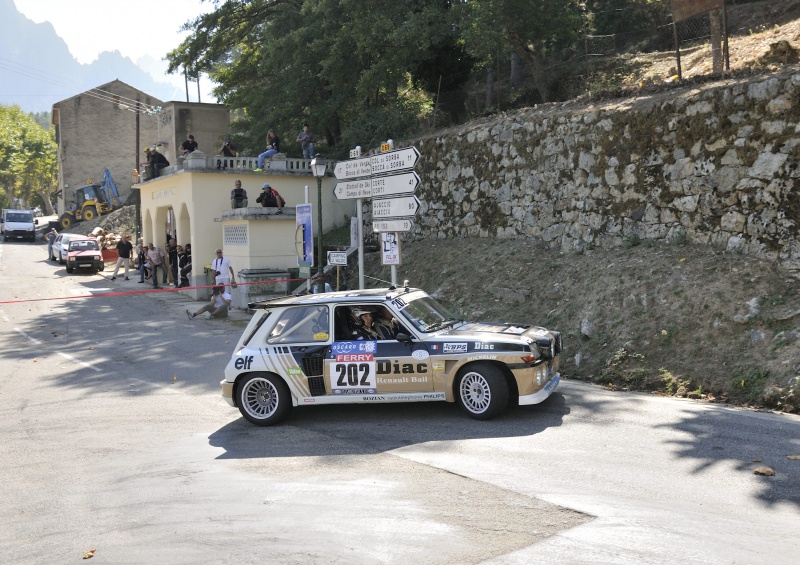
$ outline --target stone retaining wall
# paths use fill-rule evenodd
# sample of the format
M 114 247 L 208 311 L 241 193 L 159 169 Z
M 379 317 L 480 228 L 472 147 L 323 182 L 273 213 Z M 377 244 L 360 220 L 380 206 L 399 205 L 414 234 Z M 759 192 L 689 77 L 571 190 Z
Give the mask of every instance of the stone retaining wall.
M 800 152 L 800 71 L 741 82 L 730 82 L 599 106 L 521 110 L 414 141 L 422 156 L 417 169 L 423 181 L 417 193 L 423 205 L 415 222 L 414 237 L 454 238 L 459 237 L 534 238 L 561 250 L 575 250 L 594 245 L 620 245 L 638 238 L 696 242 L 771 258 L 794 272 L 800 272 L 800 248 L 797 243 L 800 198 L 794 188 L 800 173 L 797 165 Z

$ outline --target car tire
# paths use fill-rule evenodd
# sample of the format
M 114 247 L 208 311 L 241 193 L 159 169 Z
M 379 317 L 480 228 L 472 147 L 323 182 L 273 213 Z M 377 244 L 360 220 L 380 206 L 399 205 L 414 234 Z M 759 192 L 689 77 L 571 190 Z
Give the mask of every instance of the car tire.
M 454 384 L 454 389 L 456 400 L 460 407 L 470 417 L 477 420 L 487 420 L 495 417 L 507 407 L 509 400 L 509 389 L 507 381 L 499 369 L 487 363 L 475 363 L 462 368 L 459 372 Z
M 66 267 L 66 271 L 67 273 L 71 273 L 75 270 L 74 269 L 68 266 Z
M 61 253 L 59 251 L 58 260 L 59 264 L 63 265 L 65 262 Z
M 244 377 L 237 387 L 236 398 L 237 405 L 243 417 L 251 423 L 260 426 L 269 426 L 279 423 L 289 415 L 293 407 L 289 389 L 285 382 L 275 374 L 265 373 L 253 373 Z

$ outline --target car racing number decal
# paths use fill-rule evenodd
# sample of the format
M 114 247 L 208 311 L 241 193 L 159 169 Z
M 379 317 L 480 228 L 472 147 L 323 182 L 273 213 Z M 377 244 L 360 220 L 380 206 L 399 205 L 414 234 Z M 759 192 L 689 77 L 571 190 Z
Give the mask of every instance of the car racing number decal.
M 331 388 L 334 394 L 374 394 L 376 386 L 376 375 L 374 354 L 356 353 L 358 354 L 344 354 L 336 355 L 335 361 L 332 365 L 330 374 Z

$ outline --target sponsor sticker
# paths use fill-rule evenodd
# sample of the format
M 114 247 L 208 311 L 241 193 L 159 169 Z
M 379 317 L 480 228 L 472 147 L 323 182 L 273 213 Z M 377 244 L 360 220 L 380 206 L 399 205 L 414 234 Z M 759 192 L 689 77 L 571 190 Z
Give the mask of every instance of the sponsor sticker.
M 329 334 L 325 332 L 320 332 L 315 334 L 314 333 L 313 339 L 316 341 L 324 341 L 328 339 L 329 338 Z
M 332 355 L 348 354 L 355 353 L 375 353 L 377 348 L 377 341 L 345 341 L 341 342 L 334 342 L 331 347 L 331 351 Z
M 502 333 L 521 334 L 525 332 L 525 328 L 513 326 L 512 326 L 508 328 Z
M 287 369 L 287 374 L 294 377 L 299 377 L 304 376 L 304 374 L 301 368 L 297 367 L 291 367 Z
M 474 345 L 474 349 L 477 350 L 494 350 L 495 346 L 494 344 L 488 343 L 475 343 Z
M 444 343 L 443 346 L 443 353 L 466 353 L 468 344 L 466 343 Z
M 478 355 L 473 355 L 468 357 L 466 361 L 485 360 L 493 360 L 497 359 L 498 355 L 486 354 L 480 354 Z
M 396 308 L 401 311 L 406 308 L 408 304 L 402 299 L 402 298 L 398 297 L 391 300 L 391 304 Z
M 307 403 L 314 403 L 315 401 L 315 399 L 313 398 L 304 398 L 304 402 Z
M 342 354 L 336 355 L 336 361 L 345 363 L 350 362 L 370 362 L 374 361 L 374 354 L 358 353 L 353 353 L 351 354 Z
M 428 359 L 430 356 L 427 350 L 421 349 L 419 349 L 412 352 L 412 357 L 417 360 L 421 360 Z
M 434 371 L 438 371 L 436 370 L 443 371 L 445 368 L 445 363 L 441 361 L 435 361 L 432 363 L 432 367 Z

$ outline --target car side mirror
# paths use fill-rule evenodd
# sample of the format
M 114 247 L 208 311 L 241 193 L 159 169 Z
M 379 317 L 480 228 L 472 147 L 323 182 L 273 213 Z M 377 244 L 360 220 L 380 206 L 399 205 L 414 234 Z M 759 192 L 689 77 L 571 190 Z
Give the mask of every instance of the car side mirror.
M 412 337 L 407 334 L 401 332 L 396 335 L 395 339 L 400 342 L 408 343 L 412 343 L 413 340 Z

